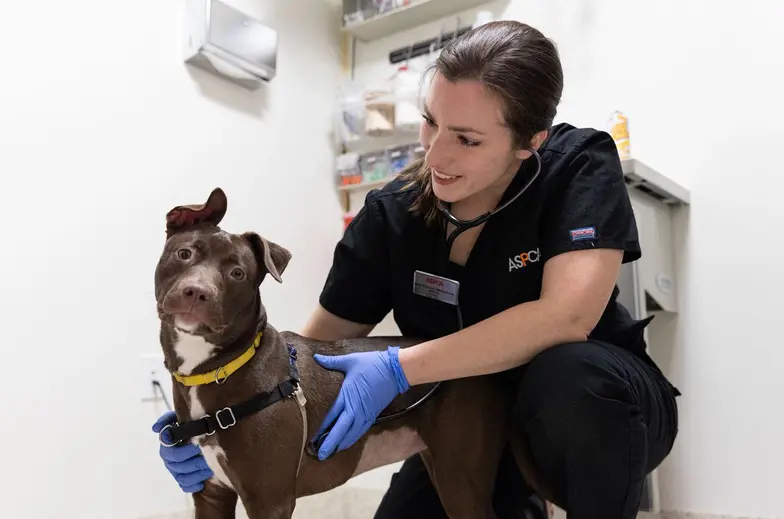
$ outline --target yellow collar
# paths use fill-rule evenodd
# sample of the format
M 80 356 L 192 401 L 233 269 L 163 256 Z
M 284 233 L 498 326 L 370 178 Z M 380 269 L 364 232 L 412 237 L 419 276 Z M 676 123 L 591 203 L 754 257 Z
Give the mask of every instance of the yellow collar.
M 225 365 L 218 368 L 210 372 L 201 374 L 185 375 L 177 372 L 173 373 L 174 378 L 183 385 L 188 386 L 193 386 L 204 385 L 212 383 L 223 384 L 227 378 L 238 370 L 250 360 L 254 355 L 260 343 L 262 332 L 259 332 L 248 349 L 238 357 Z

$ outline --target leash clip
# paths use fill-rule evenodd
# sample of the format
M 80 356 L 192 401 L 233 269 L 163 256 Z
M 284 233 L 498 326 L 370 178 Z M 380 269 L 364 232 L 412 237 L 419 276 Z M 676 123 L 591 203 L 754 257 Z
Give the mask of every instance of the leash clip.
M 307 400 L 301 387 L 301 386 L 297 385 L 295 390 L 293 394 L 290 396 L 293 396 L 297 401 L 300 406 L 304 408 L 307 403 Z
M 159 433 L 159 441 L 162 446 L 167 447 L 172 447 L 177 446 L 180 442 L 181 441 L 177 441 L 173 443 L 168 443 L 164 441 L 163 436 L 164 432 L 168 429 L 172 429 L 172 428 L 174 424 L 168 424 L 163 427 Z

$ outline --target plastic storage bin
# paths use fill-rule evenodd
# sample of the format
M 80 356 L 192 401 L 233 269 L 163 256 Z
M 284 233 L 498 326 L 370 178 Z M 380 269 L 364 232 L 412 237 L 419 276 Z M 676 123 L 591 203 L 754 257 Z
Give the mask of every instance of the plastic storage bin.
M 361 183 L 363 178 L 359 162 L 359 155 L 353 152 L 340 155 L 336 158 L 336 166 L 338 181 L 339 185 L 349 185 Z
M 393 84 L 395 100 L 395 126 L 398 131 L 407 132 L 412 132 L 418 130 L 422 121 L 422 113 L 418 105 L 421 74 L 417 72 L 407 65 L 404 65 L 399 68 L 393 80 Z
M 372 137 L 381 137 L 393 135 L 395 131 L 395 106 L 393 93 L 389 90 L 383 89 L 376 89 L 365 92 L 365 134 Z
M 342 87 L 339 91 L 337 95 L 335 115 L 335 130 L 336 138 L 339 144 L 355 141 L 363 138 L 365 131 L 365 104 L 364 93 L 361 89 L 349 84 Z
M 389 160 L 389 174 L 394 176 L 400 173 L 405 167 L 411 163 L 412 151 L 412 146 L 408 145 L 389 148 L 387 152 Z
M 363 182 L 376 182 L 384 180 L 389 174 L 390 168 L 388 157 L 386 151 L 382 151 L 365 154 L 360 157 L 360 165 L 362 173 L 362 178 Z

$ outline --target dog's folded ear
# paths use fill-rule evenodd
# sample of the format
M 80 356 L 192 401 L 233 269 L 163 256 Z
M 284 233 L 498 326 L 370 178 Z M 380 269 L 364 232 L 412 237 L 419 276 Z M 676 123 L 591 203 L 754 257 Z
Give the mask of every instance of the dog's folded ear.
M 282 283 L 281 277 L 292 256 L 288 250 L 277 244 L 263 238 L 256 233 L 252 232 L 247 232 L 241 236 L 249 242 L 257 260 L 259 272 L 259 283 L 262 281 L 265 274 L 269 273 L 277 282 Z
M 197 225 L 208 225 L 217 226 L 221 221 L 225 215 L 227 208 L 227 198 L 222 189 L 217 188 L 212 191 L 205 203 L 200 205 L 186 205 L 176 206 L 167 213 L 166 218 L 166 226 L 167 238 L 177 233 L 188 229 Z

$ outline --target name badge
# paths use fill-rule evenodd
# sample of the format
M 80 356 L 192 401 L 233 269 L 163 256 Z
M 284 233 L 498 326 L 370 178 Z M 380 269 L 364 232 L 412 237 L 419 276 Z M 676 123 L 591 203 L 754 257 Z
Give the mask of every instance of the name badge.
M 416 270 L 414 274 L 413 287 L 413 292 L 418 295 L 437 300 L 454 305 L 458 305 L 459 282 L 451 279 Z

